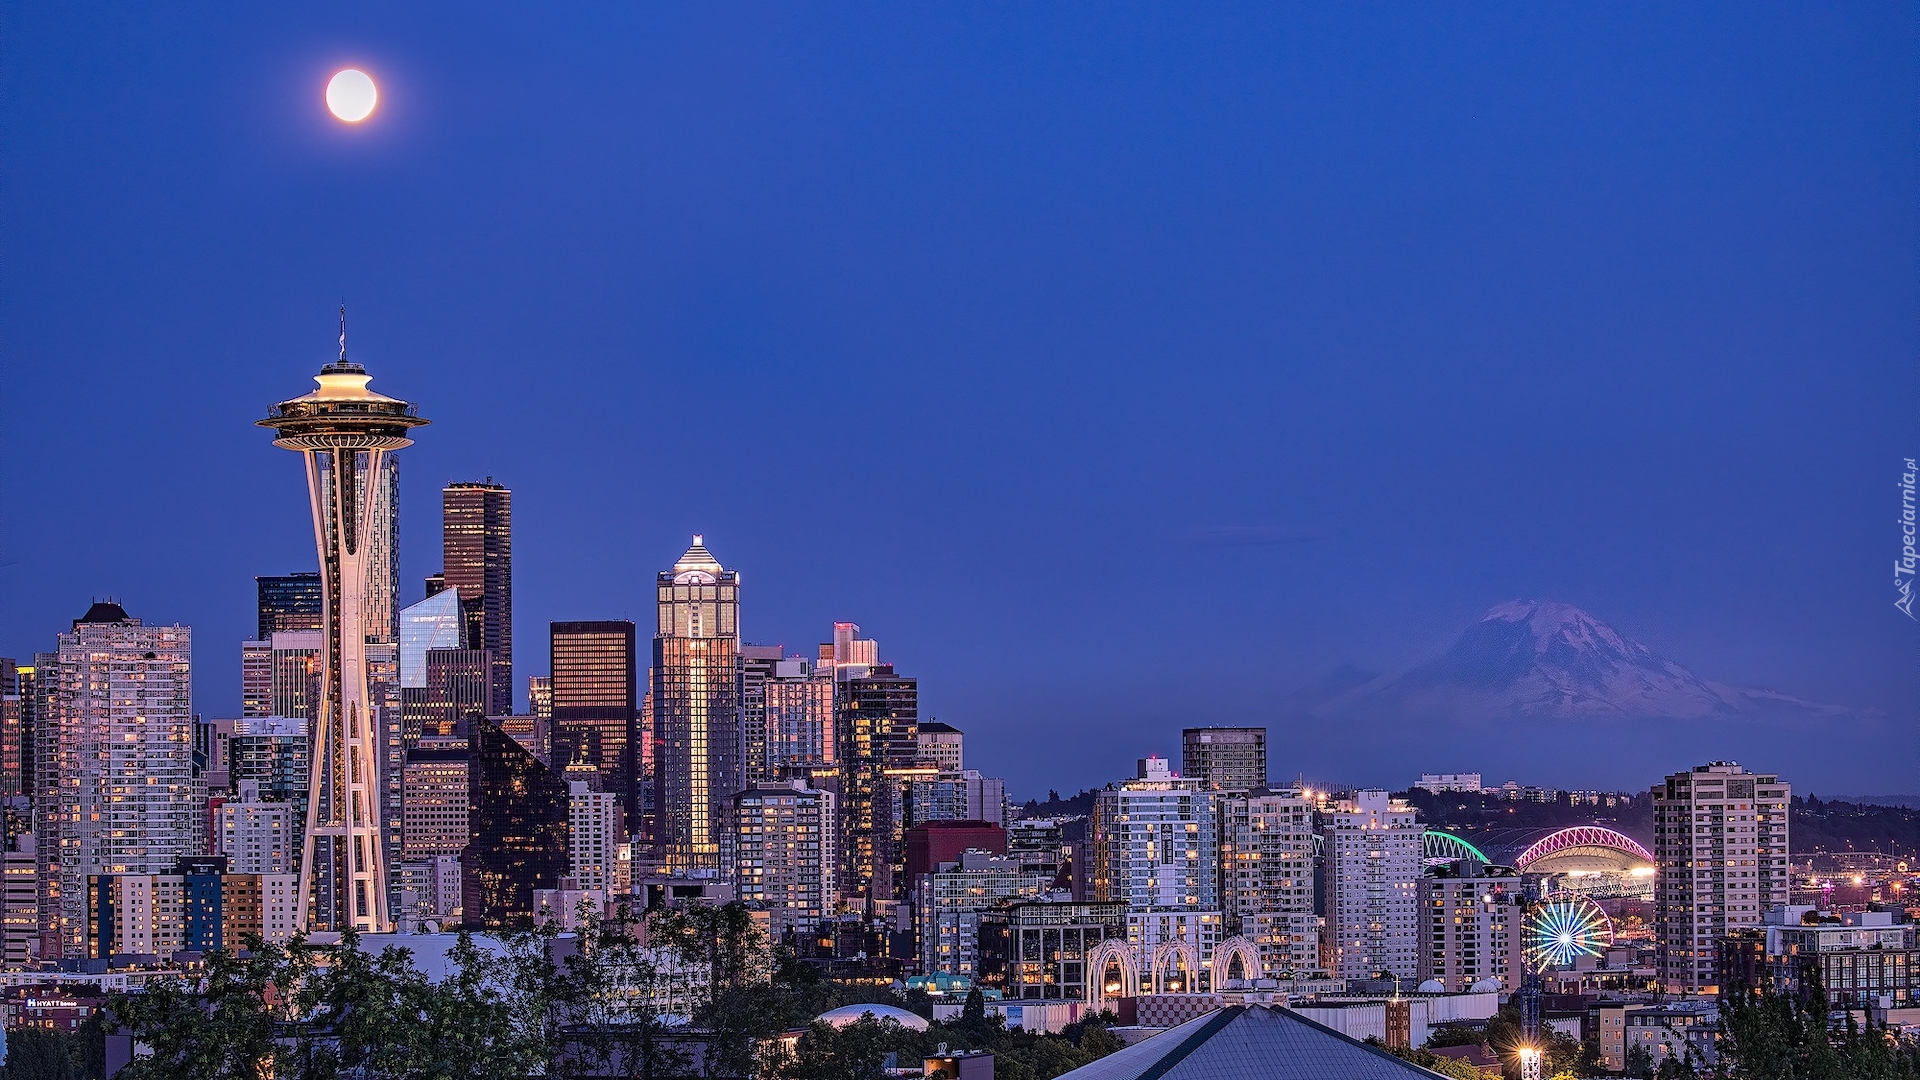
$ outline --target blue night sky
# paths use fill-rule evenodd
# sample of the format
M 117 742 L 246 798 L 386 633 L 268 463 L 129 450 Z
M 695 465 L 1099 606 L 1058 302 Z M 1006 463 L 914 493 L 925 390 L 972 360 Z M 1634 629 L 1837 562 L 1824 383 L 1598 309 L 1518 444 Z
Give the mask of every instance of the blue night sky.
M 857 621 L 922 688 L 923 711 L 966 730 L 970 761 L 1026 796 L 1105 782 L 1150 750 L 1176 756 L 1181 724 L 1273 722 L 1273 773 L 1405 786 L 1421 768 L 1477 768 L 1535 783 L 1641 787 L 1711 751 L 1830 793 L 1915 791 L 1920 628 L 1892 608 L 1901 458 L 1917 454 L 1916 21 L 1912 5 L 815 5 L 233 5 L 225 9 L 7 3 L 0 16 L 0 653 L 30 656 L 98 596 L 195 629 L 199 712 L 238 713 L 238 643 L 252 632 L 252 576 L 312 567 L 314 552 L 298 462 L 251 423 L 332 357 L 336 304 L 348 302 L 351 355 L 435 422 L 402 457 L 404 599 L 439 565 L 439 485 L 491 475 L 514 488 L 518 674 L 544 673 L 548 620 L 651 616 L 651 582 L 696 532 L 744 578 L 746 636 L 809 653 L 837 618 Z M 1275 702 L 1345 662 L 1388 671 L 1433 655 L 1490 606 L 1520 596 L 1572 602 L 1706 677 L 1885 713 L 1834 759 L 1775 744 L 1750 754 L 1730 728 L 1673 747 L 1589 723 L 1517 731 L 1489 746 L 1429 733 L 1280 723 Z M 326 77 L 361 65 L 384 91 L 375 119 L 350 129 L 323 111 Z

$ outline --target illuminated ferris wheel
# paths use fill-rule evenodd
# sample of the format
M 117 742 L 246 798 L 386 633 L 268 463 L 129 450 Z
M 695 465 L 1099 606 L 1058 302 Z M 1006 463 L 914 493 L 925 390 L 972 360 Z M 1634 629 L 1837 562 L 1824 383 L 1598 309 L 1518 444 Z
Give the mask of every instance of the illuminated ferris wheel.
M 1614 942 L 1614 927 L 1611 919 L 1593 900 L 1583 895 L 1556 892 L 1542 898 L 1525 915 L 1522 927 L 1523 957 L 1529 971 L 1571 967 L 1581 957 L 1600 957 Z

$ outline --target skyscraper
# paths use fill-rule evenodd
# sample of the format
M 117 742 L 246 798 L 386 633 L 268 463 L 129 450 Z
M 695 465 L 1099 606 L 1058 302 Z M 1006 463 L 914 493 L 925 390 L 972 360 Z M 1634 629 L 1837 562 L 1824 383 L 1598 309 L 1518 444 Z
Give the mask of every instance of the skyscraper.
M 429 656 L 436 652 L 463 651 L 466 626 L 458 593 L 444 589 L 403 610 L 400 616 L 399 667 L 403 741 L 408 747 L 416 744 L 430 711 L 436 708 L 443 714 L 451 703 L 443 693 L 439 700 L 429 700 Z M 486 711 L 486 694 L 483 684 L 479 709 Z M 441 716 L 441 720 L 457 718 L 457 712 L 453 717 Z M 469 704 L 472 694 L 465 696 Z
M 452 482 L 443 491 L 443 580 L 448 588 L 457 590 L 467 621 L 465 649 L 490 651 L 493 672 L 488 692 L 488 715 L 510 715 L 513 711 L 512 581 L 511 564 L 511 491 L 489 479 L 484 482 Z
M 1266 727 L 1201 727 L 1184 729 L 1181 774 L 1186 779 L 1218 791 L 1245 792 L 1267 787 Z
M 891 900 L 896 892 L 891 870 L 900 856 L 899 845 L 904 824 L 891 811 L 896 800 L 889 774 L 917 765 L 918 692 L 916 679 L 898 675 L 891 664 L 836 664 L 835 753 L 841 772 L 841 888 L 843 897 L 858 904 L 870 899 Z
M 273 633 L 285 631 L 318 631 L 323 629 L 323 605 L 322 586 L 318 572 L 299 572 L 287 575 L 256 577 L 258 628 L 256 641 L 269 641 Z
M 243 641 L 241 659 L 242 681 L 242 717 L 273 715 L 273 653 L 271 640 Z
M 1322 951 L 1335 978 L 1371 978 L 1382 972 L 1408 979 L 1417 975 L 1419 937 L 1417 884 L 1420 876 L 1423 831 L 1411 806 L 1376 790 L 1362 790 L 1318 811 L 1316 826 L 1322 837 L 1322 868 L 1318 876 L 1324 920 Z
M 1128 903 L 1128 939 L 1141 959 L 1157 956 L 1162 945 L 1178 942 L 1191 947 L 1200 958 L 1209 958 L 1223 935 L 1217 876 L 1220 856 L 1215 792 L 1173 774 L 1163 758 L 1140 759 L 1135 779 L 1101 790 L 1095 799 L 1092 829 L 1094 899 Z M 1199 972 L 1187 971 L 1178 980 L 1181 991 L 1191 991 Z
M 1657 864 L 1655 930 L 1659 976 L 1664 987 L 1674 992 L 1712 991 L 1716 986 L 1716 944 L 1734 931 L 1760 926 L 1765 910 L 1789 903 L 1789 805 L 1792 787 L 1774 775 L 1756 775 L 1734 762 L 1718 761 L 1671 775 L 1652 789 L 1654 808 L 1654 852 Z
M 639 809 L 638 733 L 637 728 L 638 686 L 636 628 L 629 620 L 554 622 L 550 628 L 550 685 L 552 757 L 561 772 L 573 765 L 588 765 L 599 771 L 602 790 L 618 794 L 630 820 L 637 820 Z
M 469 841 L 461 856 L 464 925 L 476 929 L 498 929 L 535 914 L 534 891 L 555 888 L 570 871 L 570 783 L 488 718 L 478 718 L 470 727 L 468 809 Z
M 657 622 L 653 645 L 652 710 L 659 741 L 656 847 L 675 868 L 728 869 L 724 856 L 733 841 L 727 826 L 732 796 L 740 790 L 736 671 L 739 636 L 739 573 L 723 568 L 696 533 L 689 548 L 671 569 L 657 576 Z M 556 720 L 560 700 L 556 684 Z
M 275 446 L 301 453 L 305 460 L 322 581 L 324 646 L 321 650 L 321 707 L 317 717 L 297 923 L 303 928 L 384 931 L 390 927 L 383 820 L 387 800 L 389 720 L 369 684 L 369 643 L 397 643 L 397 473 L 391 453 L 412 444 L 407 431 L 426 423 L 410 404 L 369 391 L 366 370 L 345 358 L 344 313 L 340 358 L 320 371 L 315 392 L 277 404 L 259 425 L 276 430 Z
M 190 662 L 192 632 L 185 626 L 145 626 L 114 603 L 96 603 L 60 637 L 51 670 L 43 673 L 54 685 L 42 738 L 49 744 L 51 768 L 41 773 L 35 801 L 35 828 L 41 861 L 43 938 L 48 958 L 87 955 L 86 884 L 91 875 L 168 873 L 180 858 L 195 852 L 204 828 L 194 802 L 189 748 L 193 733 Z
M 1315 914 L 1315 882 L 1312 853 L 1313 809 L 1297 791 L 1269 792 L 1263 788 L 1252 792 L 1219 795 L 1220 831 L 1220 892 L 1227 932 L 1252 938 L 1260 955 L 1262 977 L 1276 978 L 1285 973 L 1304 973 L 1319 969 L 1318 919 Z

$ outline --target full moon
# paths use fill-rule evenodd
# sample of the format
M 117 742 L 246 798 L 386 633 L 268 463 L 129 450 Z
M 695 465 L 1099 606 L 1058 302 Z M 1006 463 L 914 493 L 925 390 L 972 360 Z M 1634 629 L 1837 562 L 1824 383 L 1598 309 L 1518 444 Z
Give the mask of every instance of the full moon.
M 340 71 L 333 76 L 326 89 L 326 101 L 329 109 L 338 119 L 351 123 L 362 121 L 373 112 L 378 100 L 377 88 L 370 76 L 360 70 L 349 68 Z

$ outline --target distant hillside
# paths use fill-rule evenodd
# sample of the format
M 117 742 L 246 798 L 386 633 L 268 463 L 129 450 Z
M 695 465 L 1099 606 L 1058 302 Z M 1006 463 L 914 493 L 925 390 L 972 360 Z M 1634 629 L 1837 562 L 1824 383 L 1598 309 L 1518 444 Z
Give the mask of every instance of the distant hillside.
M 1508 802 L 1496 796 L 1453 793 L 1434 795 L 1417 789 L 1399 794 L 1421 810 L 1422 819 L 1434 828 L 1454 827 L 1468 839 L 1497 830 L 1551 828 L 1601 823 L 1652 847 L 1652 795 L 1643 793 L 1613 808 L 1592 805 L 1570 806 L 1564 796 L 1556 803 Z M 1920 809 L 1794 796 L 1791 809 L 1790 846 L 1793 853 L 1871 851 L 1910 855 L 1920 854 Z

